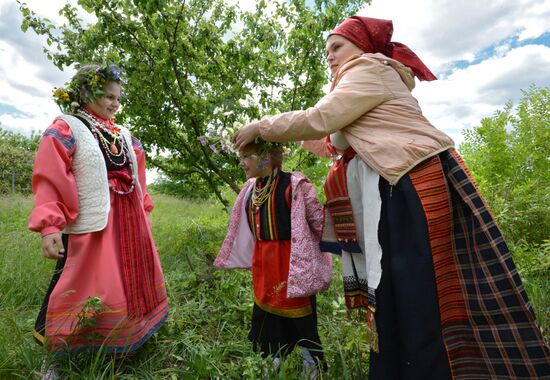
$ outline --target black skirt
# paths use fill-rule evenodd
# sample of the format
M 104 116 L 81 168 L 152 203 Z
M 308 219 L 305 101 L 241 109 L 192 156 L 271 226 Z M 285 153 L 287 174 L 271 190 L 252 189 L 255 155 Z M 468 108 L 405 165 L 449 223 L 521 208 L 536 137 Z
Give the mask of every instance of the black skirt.
M 409 177 L 405 176 L 393 187 L 384 178 L 380 179 L 379 186 L 382 202 L 379 226 L 379 241 L 383 251 L 381 263 L 382 269 L 382 277 L 376 292 L 377 311 L 375 317 L 379 339 L 379 353 L 371 351 L 370 358 L 369 380 L 442 380 L 451 379 L 449 364 L 441 332 L 441 325 L 433 262 L 426 219 L 419 197 Z
M 253 308 L 251 328 L 249 334 L 249 338 L 252 343 L 255 352 L 259 352 L 265 357 L 272 355 L 278 357 L 283 357 L 289 354 L 293 350 L 296 345 L 307 348 L 313 357 L 321 363 L 325 361 L 317 326 L 316 300 L 315 296 L 311 296 L 312 313 L 304 317 L 296 318 L 292 318 L 284 317 L 269 313 L 263 310 L 255 304 Z

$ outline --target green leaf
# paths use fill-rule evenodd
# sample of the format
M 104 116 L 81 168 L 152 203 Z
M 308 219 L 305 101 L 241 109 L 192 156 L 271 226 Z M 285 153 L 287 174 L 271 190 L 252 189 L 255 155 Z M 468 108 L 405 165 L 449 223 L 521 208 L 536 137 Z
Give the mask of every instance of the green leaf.
M 22 21 L 21 26 L 22 27 L 20 27 L 23 32 L 26 32 L 28 29 L 30 25 L 28 20 L 25 17 Z

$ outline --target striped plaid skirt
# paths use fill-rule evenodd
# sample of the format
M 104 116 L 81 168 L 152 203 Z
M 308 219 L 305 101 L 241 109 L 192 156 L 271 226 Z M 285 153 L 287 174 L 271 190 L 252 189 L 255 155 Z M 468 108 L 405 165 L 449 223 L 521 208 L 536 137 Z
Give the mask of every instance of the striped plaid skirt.
M 505 241 L 487 205 L 481 196 L 462 159 L 453 148 L 421 163 L 393 186 L 380 177 L 379 184 L 381 203 L 378 227 L 378 237 L 381 249 L 381 279 L 374 293 L 365 282 L 356 281 L 357 289 L 348 288 L 353 282 L 348 279 L 346 293 L 356 298 L 364 290 L 365 302 L 354 302 L 360 307 L 375 302 L 379 352 L 371 352 L 370 367 L 370 379 L 532 379 L 550 378 L 550 360 L 549 349 L 536 323 L 535 316 Z

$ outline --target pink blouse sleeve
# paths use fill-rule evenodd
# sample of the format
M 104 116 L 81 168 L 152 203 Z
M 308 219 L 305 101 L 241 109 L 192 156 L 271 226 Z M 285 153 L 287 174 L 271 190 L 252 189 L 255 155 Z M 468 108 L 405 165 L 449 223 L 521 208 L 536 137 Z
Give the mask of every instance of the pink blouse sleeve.
M 71 170 L 72 158 L 76 148 L 76 142 L 68 125 L 63 120 L 56 120 L 44 133 L 39 146 L 34 164 L 32 180 L 32 187 L 34 195 L 35 206 L 29 217 L 28 228 L 33 231 L 38 232 L 43 236 L 61 231 L 69 224 L 75 221 L 79 213 L 78 194 L 75 179 Z
M 142 145 L 140 141 L 132 135 L 132 140 L 133 146 L 136 156 L 138 167 L 138 178 L 141 189 L 142 189 L 143 197 L 144 208 L 147 214 L 151 213 L 154 207 L 153 201 L 147 191 L 146 182 L 146 156 Z
M 331 154 L 327 147 L 326 138 L 321 138 L 323 139 L 315 140 L 308 140 L 302 141 L 302 147 L 307 150 L 319 157 L 331 157 Z
M 306 217 L 311 230 L 316 238 L 320 241 L 321 240 L 323 224 L 323 207 L 319 200 L 318 200 L 316 191 L 312 184 L 309 180 L 299 182 L 302 188 L 303 188 Z

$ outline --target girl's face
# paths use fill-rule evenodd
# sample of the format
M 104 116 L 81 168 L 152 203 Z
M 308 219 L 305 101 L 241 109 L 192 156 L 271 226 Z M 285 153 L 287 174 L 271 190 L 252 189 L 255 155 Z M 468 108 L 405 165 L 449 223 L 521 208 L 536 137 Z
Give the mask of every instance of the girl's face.
M 255 149 L 247 148 L 239 152 L 240 165 L 243 170 L 248 178 L 266 177 L 270 175 L 272 171 L 272 167 L 270 163 L 266 162 L 267 154 L 261 156 L 257 153 Z
M 101 118 L 106 119 L 112 119 L 118 110 L 120 106 L 121 91 L 122 91 L 120 84 L 113 82 L 108 82 L 104 87 L 105 96 L 100 98 L 96 98 L 84 106 Z
M 334 75 L 340 66 L 344 63 L 351 57 L 354 55 L 360 55 L 364 53 L 360 48 L 344 37 L 339 35 L 332 35 L 327 39 L 326 46 L 326 59 L 332 74 Z

